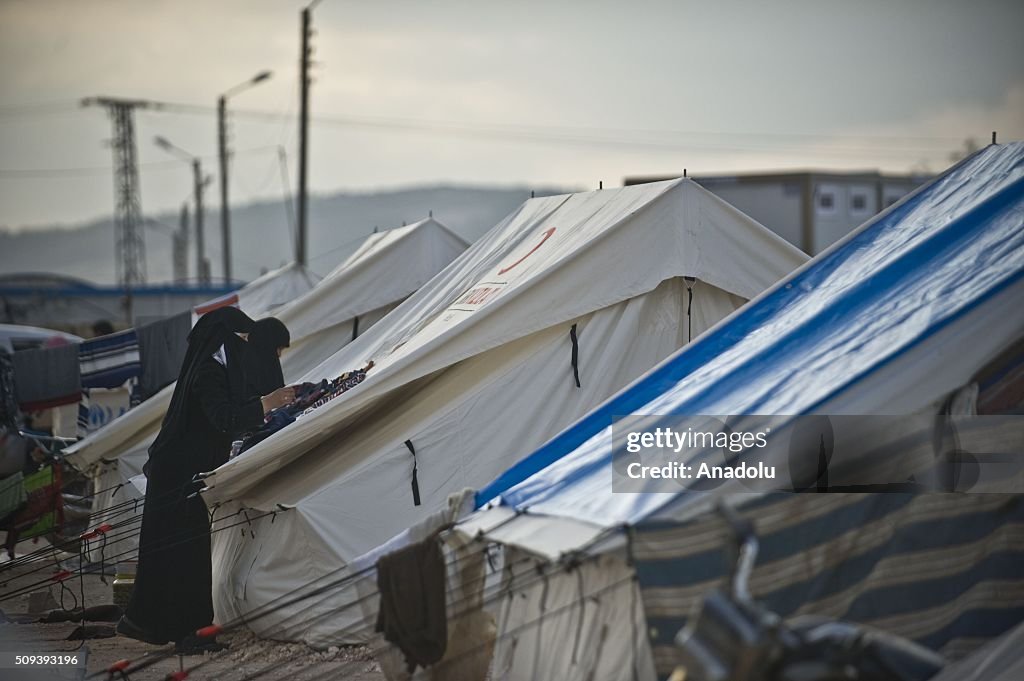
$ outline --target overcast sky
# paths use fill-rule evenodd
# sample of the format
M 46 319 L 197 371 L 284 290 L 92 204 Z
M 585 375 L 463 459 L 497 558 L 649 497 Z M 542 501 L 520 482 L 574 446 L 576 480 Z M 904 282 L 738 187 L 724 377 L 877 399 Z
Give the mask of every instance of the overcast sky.
M 617 186 L 625 175 L 679 172 L 685 166 L 694 174 L 804 167 L 939 171 L 968 136 L 986 144 L 993 129 L 1005 140 L 1024 138 L 1024 1 L 732 1 L 538 2 L 325 0 L 314 9 L 316 60 L 312 90 L 311 183 L 312 191 L 367 190 L 441 182 Z M 190 171 L 151 143 L 158 134 L 205 158 L 209 173 L 215 173 L 216 129 L 212 109 L 218 94 L 266 68 L 274 78 L 233 98 L 231 202 L 280 197 L 284 190 L 277 147 L 286 149 L 289 185 L 296 186 L 299 11 L 304 3 L 287 0 L 146 0 L 0 0 L 0 227 L 15 228 L 59 222 L 75 224 L 113 212 L 109 121 L 102 110 L 77 108 L 78 98 L 102 94 L 211 107 L 195 113 L 138 112 L 136 119 L 144 213 L 175 209 L 190 196 Z M 260 119 L 246 112 L 276 113 Z

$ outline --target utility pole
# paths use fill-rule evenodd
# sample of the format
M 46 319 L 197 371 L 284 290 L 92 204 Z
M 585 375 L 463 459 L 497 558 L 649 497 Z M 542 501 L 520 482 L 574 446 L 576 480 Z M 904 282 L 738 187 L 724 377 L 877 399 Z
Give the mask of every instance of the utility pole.
M 134 109 L 139 108 L 151 108 L 151 103 L 141 100 L 131 100 L 102 97 L 82 99 L 81 106 L 101 106 L 105 108 L 112 122 L 113 136 L 111 143 L 114 161 L 115 209 L 115 232 L 116 266 L 118 285 L 125 290 L 128 319 L 131 320 L 131 290 L 146 282 L 145 248 L 142 228 L 141 207 L 134 124 Z
M 224 94 L 218 98 L 218 142 L 220 177 L 222 250 L 223 258 L 223 270 L 225 282 L 230 281 L 232 276 L 231 260 L 230 215 L 228 200 L 228 162 L 226 122 L 226 106 L 227 98 Z M 197 216 L 198 226 L 202 224 L 201 216 Z
M 229 160 L 227 118 L 227 102 L 228 98 L 238 93 L 270 78 L 273 74 L 268 69 L 259 73 L 250 79 L 232 88 L 218 97 L 217 103 L 218 125 L 218 150 L 220 174 L 221 222 L 223 265 L 224 279 L 229 282 L 232 278 L 232 269 L 229 194 Z
M 311 50 L 311 6 L 303 9 L 301 13 L 301 47 L 300 70 L 300 131 L 298 193 L 298 221 L 296 252 L 296 262 L 301 266 L 305 266 L 307 262 L 306 248 L 307 222 L 307 203 L 308 123 L 309 115 L 308 108 L 310 77 L 309 73 Z
M 184 201 L 180 214 L 179 229 L 172 236 L 173 253 L 172 268 L 175 281 L 180 284 L 186 283 L 188 278 L 188 271 L 187 258 L 189 238 L 189 212 L 188 203 Z
M 192 166 L 194 181 L 195 203 L 195 218 L 197 242 L 197 257 L 199 261 L 198 265 L 199 269 L 198 274 L 201 283 L 208 284 L 210 280 L 209 266 L 204 256 L 204 225 L 203 192 L 205 183 L 202 175 L 201 164 L 199 158 L 192 158 Z
M 197 278 L 201 284 L 210 284 L 210 271 L 209 262 L 205 257 L 204 226 L 203 193 L 205 187 L 212 180 L 209 176 L 203 177 L 200 158 L 173 144 L 163 137 L 157 136 L 154 140 L 155 144 L 165 151 L 190 164 L 193 173 L 195 209 Z

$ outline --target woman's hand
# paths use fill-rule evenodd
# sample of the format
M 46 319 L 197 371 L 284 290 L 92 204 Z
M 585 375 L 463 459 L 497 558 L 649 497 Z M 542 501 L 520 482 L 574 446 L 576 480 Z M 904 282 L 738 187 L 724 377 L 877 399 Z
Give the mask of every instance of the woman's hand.
M 291 403 L 295 401 L 296 392 L 294 386 L 285 386 L 261 398 L 264 414 L 266 414 L 273 410 Z

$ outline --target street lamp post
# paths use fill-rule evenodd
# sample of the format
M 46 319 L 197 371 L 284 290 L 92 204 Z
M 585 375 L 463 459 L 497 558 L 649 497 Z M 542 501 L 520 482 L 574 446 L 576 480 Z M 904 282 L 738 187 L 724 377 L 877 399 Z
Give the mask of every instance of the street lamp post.
M 171 143 L 165 138 L 158 136 L 154 139 L 157 146 L 191 165 L 193 174 L 195 207 L 197 277 L 202 284 L 209 284 L 210 278 L 210 271 L 209 264 L 205 257 L 204 233 L 203 196 L 204 187 L 211 181 L 209 177 L 203 178 L 200 158 L 195 156 Z
M 221 201 L 221 224 L 224 277 L 227 282 L 232 278 L 230 227 L 228 156 L 227 139 L 227 98 L 272 77 L 272 71 L 262 71 L 251 79 L 234 87 L 218 97 L 217 109 L 218 113 L 218 137 Z

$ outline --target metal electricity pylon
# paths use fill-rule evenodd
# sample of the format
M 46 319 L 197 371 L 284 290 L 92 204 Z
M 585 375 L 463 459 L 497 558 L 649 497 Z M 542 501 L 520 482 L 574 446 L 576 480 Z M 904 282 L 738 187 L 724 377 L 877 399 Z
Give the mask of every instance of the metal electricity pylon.
M 146 283 L 146 264 L 139 187 L 139 179 L 134 124 L 134 109 L 139 108 L 151 108 L 153 103 L 142 100 L 133 100 L 104 97 L 82 99 L 82 106 L 103 106 L 107 111 L 113 125 L 113 137 L 111 141 L 114 162 L 116 267 L 118 284 L 127 291 Z

